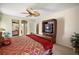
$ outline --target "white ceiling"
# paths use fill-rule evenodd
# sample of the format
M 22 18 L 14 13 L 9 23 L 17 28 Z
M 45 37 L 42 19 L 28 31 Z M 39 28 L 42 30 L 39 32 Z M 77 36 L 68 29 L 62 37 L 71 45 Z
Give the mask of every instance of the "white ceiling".
M 65 9 L 70 8 L 77 6 L 79 6 L 79 4 L 77 3 L 4 3 L 0 4 L 0 11 L 3 13 L 10 15 L 22 17 L 25 17 L 26 15 L 20 13 L 22 12 L 26 12 L 24 11 L 28 8 L 33 8 L 34 10 L 38 10 L 39 13 L 40 11 L 41 16 L 44 15 L 48 15 L 52 13 L 52 14 L 56 12 L 61 11 Z

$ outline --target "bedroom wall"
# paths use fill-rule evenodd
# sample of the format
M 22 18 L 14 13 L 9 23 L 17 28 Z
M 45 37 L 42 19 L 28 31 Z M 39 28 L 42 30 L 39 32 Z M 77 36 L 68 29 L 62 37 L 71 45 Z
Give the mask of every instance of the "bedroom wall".
M 1 24 L 1 15 L 0 17 L 0 26 Z
M 1 25 L 1 18 L 2 14 L 0 12 L 0 27 Z
M 9 32 L 11 35 L 9 36 L 12 36 L 12 31 L 11 33 L 12 29 L 12 22 L 8 16 L 4 15 L 3 14 L 1 21 L 2 19 L 1 24 L 1 26 L 5 28 L 5 31 Z
M 1 26 L 5 28 L 5 30 L 11 34 L 10 37 L 12 36 L 12 19 L 17 20 L 26 20 L 26 18 L 17 17 L 4 14 L 0 17 L 2 17 L 1 20 Z M 29 24 L 29 20 L 26 21 L 28 21 L 27 26 L 27 34 L 31 33 L 30 32 Z
M 71 36 L 74 32 L 78 32 L 79 34 L 79 26 L 78 28 L 79 22 L 79 7 L 75 7 L 73 8 L 67 9 L 63 11 L 59 12 L 53 14 L 53 13 L 49 16 L 44 19 L 48 20 L 46 19 L 52 19 L 53 18 L 57 19 L 57 38 L 56 39 L 57 43 L 68 47 L 72 48 L 71 45 L 70 40 Z M 42 32 L 42 28 L 41 26 L 39 30 L 41 31 L 39 31 L 40 33 L 39 34 L 43 33 Z M 42 26 L 41 23 L 38 25 Z
M 33 21 L 33 18 L 30 22 L 30 33 L 36 33 L 36 23 L 35 18 Z

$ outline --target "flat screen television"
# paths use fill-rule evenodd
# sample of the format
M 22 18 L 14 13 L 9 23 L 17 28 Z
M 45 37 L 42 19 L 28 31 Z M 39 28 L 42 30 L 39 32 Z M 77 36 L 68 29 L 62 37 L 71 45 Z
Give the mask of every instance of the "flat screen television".
M 45 26 L 44 32 L 49 33 L 53 33 L 53 24 L 45 24 L 44 28 Z

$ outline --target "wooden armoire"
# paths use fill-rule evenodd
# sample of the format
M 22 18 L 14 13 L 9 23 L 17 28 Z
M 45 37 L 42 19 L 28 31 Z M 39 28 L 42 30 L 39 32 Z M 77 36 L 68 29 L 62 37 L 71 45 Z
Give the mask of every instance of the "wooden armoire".
M 55 19 L 50 19 L 48 20 L 44 20 L 42 23 L 42 32 L 45 37 L 45 38 L 49 38 L 50 36 L 51 41 L 54 43 L 56 43 L 56 39 L 57 27 L 57 20 Z

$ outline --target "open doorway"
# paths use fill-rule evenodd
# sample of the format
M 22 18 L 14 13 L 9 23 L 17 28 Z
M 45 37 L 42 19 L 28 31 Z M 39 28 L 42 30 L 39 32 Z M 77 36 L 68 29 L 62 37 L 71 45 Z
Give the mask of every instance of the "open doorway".
M 25 20 L 12 20 L 12 36 L 22 36 L 27 34 L 27 21 Z
M 12 36 L 19 36 L 19 20 L 12 20 Z

